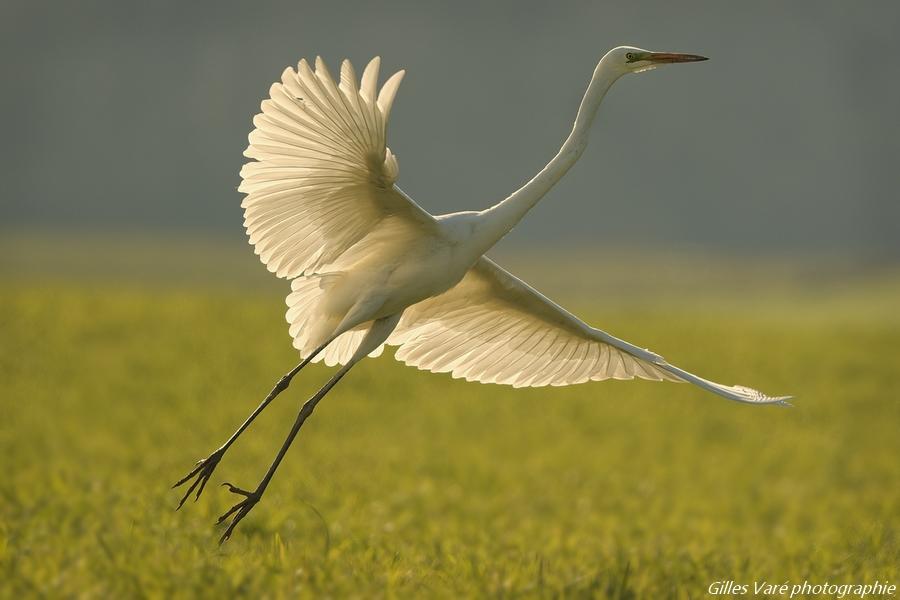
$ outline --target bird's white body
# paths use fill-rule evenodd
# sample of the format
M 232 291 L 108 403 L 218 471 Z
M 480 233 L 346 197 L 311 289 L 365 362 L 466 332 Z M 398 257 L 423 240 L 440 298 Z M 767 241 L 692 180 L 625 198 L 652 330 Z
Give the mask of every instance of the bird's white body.
M 403 71 L 396 74 L 377 92 L 378 58 L 369 63 L 359 83 L 348 60 L 342 66 L 338 83 L 318 58 L 314 70 L 303 60 L 296 70 L 287 69 L 256 116 L 246 155 L 254 160 L 242 169 L 246 228 L 263 262 L 278 275 L 292 280 L 287 316 L 295 346 L 303 357 L 348 366 L 366 354 L 379 355 L 384 344 L 399 346 L 396 357 L 411 365 L 476 381 L 525 386 L 562 385 L 609 378 L 690 381 L 726 397 L 747 402 L 781 402 L 785 398 L 773 398 L 747 388 L 712 383 L 675 368 L 660 357 L 590 327 L 484 257 L 484 253 L 505 236 L 576 162 L 587 145 L 589 130 L 604 95 L 621 75 L 655 67 L 650 57 L 685 57 L 623 47 L 612 50 L 599 62 L 578 111 L 573 129 L 555 157 L 528 183 L 501 202 L 485 210 L 431 216 L 394 185 L 399 172 L 397 159 L 386 145 L 386 124 Z
M 407 308 L 425 299 L 439 295 L 457 285 L 482 254 L 470 243 L 479 223 L 476 211 L 435 216 L 433 227 L 426 233 L 410 231 L 401 224 L 388 220 L 368 237 L 356 252 L 351 250 L 321 272 L 338 276 L 330 295 L 323 296 L 323 307 L 333 315 L 343 315 L 346 320 L 336 331 L 351 329 L 363 323 L 401 313 Z M 313 344 L 325 342 L 331 330 Z
M 226 443 L 175 485 L 196 478 L 179 505 L 196 489 L 198 498 L 224 452 L 304 365 L 314 360 L 343 365 L 327 384 L 304 404 L 288 437 L 265 477 L 253 493 L 226 484 L 244 499 L 219 519 L 236 514 L 221 540 L 227 539 L 236 525 L 258 501 L 291 443 L 313 408 L 359 359 L 380 354 L 385 343 L 397 347 L 396 358 L 414 367 L 479 382 L 524 386 L 567 385 L 613 378 L 689 382 L 733 401 L 784 404 L 788 397 L 771 397 L 750 388 L 713 383 L 672 365 L 657 355 L 589 326 L 483 255 L 508 233 L 576 162 L 587 145 L 590 127 L 605 93 L 622 75 L 654 69 L 658 64 L 706 60 L 694 55 L 649 52 L 633 47 L 618 47 L 606 54 L 597 66 L 578 111 L 572 131 L 551 161 L 522 188 L 488 209 L 432 217 L 397 187 L 398 161 L 386 144 L 386 125 L 403 72 L 394 75 L 378 90 L 379 59 L 371 61 L 358 81 L 351 64 L 344 60 L 337 82 L 318 58 L 314 70 L 304 61 L 284 71 L 281 82 L 273 85 L 256 118 L 245 155 L 252 159 L 241 170 L 245 226 L 255 250 L 271 272 L 291 280 L 292 292 L 287 296 L 289 332 L 304 361 L 281 379 L 266 399 Z

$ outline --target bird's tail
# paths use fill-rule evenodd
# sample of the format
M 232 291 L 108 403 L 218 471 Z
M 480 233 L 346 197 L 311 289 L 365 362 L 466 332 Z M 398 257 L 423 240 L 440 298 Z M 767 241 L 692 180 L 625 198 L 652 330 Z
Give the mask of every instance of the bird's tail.
M 329 292 L 341 279 L 341 273 L 312 274 L 292 280 L 292 292 L 285 298 L 288 308 L 286 318 L 290 326 L 290 334 L 293 339 L 293 346 L 299 350 L 302 358 L 306 358 L 335 334 L 343 319 L 342 311 L 334 311 L 325 303 Z M 333 340 L 327 347 L 314 358 L 313 362 L 323 361 L 329 366 L 346 364 L 362 342 L 373 322 L 366 322 L 346 331 Z M 382 344 L 368 356 L 379 356 L 383 350 Z

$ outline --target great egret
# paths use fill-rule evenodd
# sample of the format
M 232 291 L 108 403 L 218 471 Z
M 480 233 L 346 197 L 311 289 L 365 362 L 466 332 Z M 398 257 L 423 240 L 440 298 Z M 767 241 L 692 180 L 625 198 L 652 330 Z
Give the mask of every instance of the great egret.
M 380 61 L 376 56 L 366 67 L 358 84 L 351 62 L 344 60 L 337 84 L 319 57 L 314 70 L 302 59 L 296 71 L 287 67 L 256 115 L 245 156 L 251 159 L 241 170 L 245 226 L 256 253 L 271 272 L 292 281 L 286 317 L 302 362 L 280 379 L 269 394 L 226 443 L 199 464 L 174 487 L 195 478 L 179 504 L 179 509 L 195 489 L 197 500 L 226 450 L 305 365 L 314 360 L 342 367 L 302 406 L 287 438 L 264 477 L 253 492 L 222 484 L 245 498 L 220 517 L 219 523 L 235 515 L 219 541 L 223 543 L 260 499 L 298 431 L 327 392 L 364 356 L 379 356 L 385 344 L 398 347 L 395 358 L 411 366 L 472 381 L 523 386 L 567 385 L 613 378 L 689 382 L 733 401 L 784 404 L 790 397 L 770 397 L 751 388 L 714 383 L 673 366 L 658 355 L 591 327 L 488 259 L 483 254 L 503 238 L 576 162 L 587 145 L 589 131 L 600 103 L 612 84 L 625 74 L 647 71 L 664 64 L 707 60 L 697 55 L 645 51 L 634 47 L 616 47 L 599 61 L 580 105 L 572 131 L 554 158 L 532 179 L 501 202 L 484 210 L 431 216 L 397 187 L 398 160 L 386 145 L 386 125 L 404 70 L 395 74 L 376 90 Z

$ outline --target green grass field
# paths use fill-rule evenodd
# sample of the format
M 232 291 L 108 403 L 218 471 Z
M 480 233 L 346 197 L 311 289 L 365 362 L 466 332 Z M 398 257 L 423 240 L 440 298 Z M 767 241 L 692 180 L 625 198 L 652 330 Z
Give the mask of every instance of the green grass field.
M 893 273 L 762 291 L 752 280 L 729 298 L 718 285 L 669 297 L 662 289 L 638 302 L 581 296 L 566 302 L 594 325 L 665 355 L 673 363 L 711 378 L 797 396 L 795 409 L 734 404 L 685 385 L 647 382 L 603 382 L 572 387 L 521 390 L 465 383 L 403 367 L 388 356 L 363 362 L 328 396 L 305 427 L 263 499 L 222 548 L 213 521 L 236 500 L 216 483 L 254 487 L 282 442 L 300 403 L 329 376 L 327 367 L 310 366 L 227 454 L 202 498 L 176 513 L 171 484 L 224 440 L 295 360 L 283 322 L 283 287 L 225 286 L 182 278 L 172 283 L 84 277 L 10 266 L 0 293 L 0 449 L 4 465 L 0 486 L 0 596 L 7 597 L 414 597 L 534 597 L 699 598 L 715 580 L 859 583 L 900 579 L 900 462 L 900 279 Z

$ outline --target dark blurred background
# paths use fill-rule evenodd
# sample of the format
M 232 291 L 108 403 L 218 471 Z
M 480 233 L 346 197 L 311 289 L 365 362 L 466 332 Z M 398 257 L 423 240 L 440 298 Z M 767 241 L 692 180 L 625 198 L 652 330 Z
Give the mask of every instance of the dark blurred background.
M 590 147 L 578 165 L 505 243 L 539 247 L 567 244 L 690 249 L 721 254 L 836 258 L 882 263 L 900 260 L 898 185 L 900 81 L 898 77 L 900 3 L 884 2 L 553 2 L 342 3 L 338 2 L 5 2 L 0 7 L 2 215 L 1 233 L 136 234 L 223 238 L 243 243 L 238 174 L 253 113 L 285 66 L 320 53 L 334 69 L 347 56 L 360 68 L 375 53 L 383 57 L 382 79 L 400 67 L 408 70 L 392 116 L 389 143 L 401 162 L 400 186 L 433 213 L 480 208 L 500 200 L 545 164 L 565 137 L 593 67 L 607 49 L 619 44 L 708 55 L 708 63 L 662 69 L 618 82 L 601 109 Z

